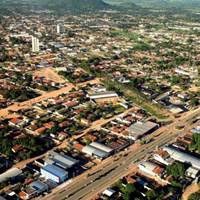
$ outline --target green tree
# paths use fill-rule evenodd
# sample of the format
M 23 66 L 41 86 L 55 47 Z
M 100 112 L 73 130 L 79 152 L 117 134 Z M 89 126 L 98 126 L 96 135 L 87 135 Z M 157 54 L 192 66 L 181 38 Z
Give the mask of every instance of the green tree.
M 151 200 L 156 199 L 157 195 L 155 191 L 156 190 L 149 190 L 146 194 L 148 200 Z
M 175 162 L 171 165 L 167 166 L 167 172 L 170 176 L 171 175 L 176 178 L 179 177 L 183 177 L 185 173 L 185 169 L 184 164 L 183 164 L 179 162 Z
M 200 135 L 196 133 L 195 132 L 192 136 L 192 144 L 190 145 L 190 149 L 191 148 L 198 151 L 199 153 L 200 151 Z
M 192 97 L 191 102 L 191 106 L 195 106 L 199 105 L 199 99 L 196 97 Z
M 126 200 L 130 200 L 133 198 L 130 198 L 134 195 L 133 194 L 136 190 L 135 186 L 132 184 L 128 184 L 123 188 L 122 193 L 123 191 L 123 199 Z

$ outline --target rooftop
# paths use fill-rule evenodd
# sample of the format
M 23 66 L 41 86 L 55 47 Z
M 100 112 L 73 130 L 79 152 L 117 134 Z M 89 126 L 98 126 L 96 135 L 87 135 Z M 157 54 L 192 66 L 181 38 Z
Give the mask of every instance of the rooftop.
M 157 125 L 156 123 L 149 121 L 145 122 L 137 122 L 132 125 L 128 128 L 129 134 L 130 135 L 134 137 L 136 139 L 137 139 L 141 136 L 148 133 L 149 132 L 158 127 L 158 123 Z
M 177 148 L 172 146 L 167 146 L 163 147 L 163 150 L 168 152 L 172 158 L 181 162 L 187 163 L 192 165 L 194 167 L 198 169 L 200 169 L 200 159 L 197 157 L 188 153 Z
M 44 166 L 42 169 L 56 176 L 60 176 L 59 177 L 64 175 L 67 174 L 67 171 L 66 171 L 61 168 L 54 165 L 49 164 L 49 165 Z
M 70 168 L 79 162 L 75 159 L 69 156 L 57 153 L 57 152 L 52 151 L 49 155 L 49 159 L 50 159 L 55 162 L 55 163 L 59 165 L 60 164 L 63 166 L 67 167 L 65 168 Z

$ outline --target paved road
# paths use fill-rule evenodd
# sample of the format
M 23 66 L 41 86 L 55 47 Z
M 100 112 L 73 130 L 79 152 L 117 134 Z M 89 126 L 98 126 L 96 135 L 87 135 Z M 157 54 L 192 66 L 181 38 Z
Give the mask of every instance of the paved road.
M 153 151 L 157 147 L 163 145 L 172 141 L 180 134 L 184 133 L 184 131 L 177 131 L 176 128 L 177 125 L 185 125 L 189 126 L 193 119 L 200 114 L 200 108 L 193 112 L 190 112 L 182 117 L 178 119 L 173 123 L 163 128 L 162 134 L 156 136 L 152 142 L 148 144 L 143 145 L 136 151 L 127 151 L 125 156 L 118 157 L 118 160 L 114 161 L 116 158 L 113 157 L 109 158 L 107 163 L 100 164 L 96 171 L 89 176 L 84 178 L 84 175 L 80 176 L 73 180 L 73 182 L 65 187 L 56 190 L 51 194 L 41 199 L 42 200 L 65 200 L 63 199 L 70 200 L 80 200 L 78 199 L 86 200 L 90 199 L 103 190 L 108 187 L 115 182 L 115 181 L 129 173 L 128 167 L 134 162 L 137 163 Z
M 161 137 L 154 142 L 144 146 L 139 150 L 139 152 L 132 153 L 130 152 L 126 157 L 122 156 L 118 161 L 113 161 L 108 165 L 103 168 L 103 170 L 99 171 L 95 174 L 91 176 L 86 179 L 83 179 L 78 182 L 74 185 L 70 186 L 67 188 L 58 193 L 55 193 L 52 197 L 51 195 L 51 199 L 57 199 L 62 200 L 66 199 L 70 200 L 79 199 L 89 199 L 99 191 L 101 191 L 105 188 L 113 183 L 121 177 L 129 173 L 129 171 L 127 167 L 134 162 L 139 162 L 137 161 L 145 157 L 149 152 L 153 150 L 156 146 L 164 144 L 171 141 L 173 139 L 167 135 L 164 136 L 166 137 Z

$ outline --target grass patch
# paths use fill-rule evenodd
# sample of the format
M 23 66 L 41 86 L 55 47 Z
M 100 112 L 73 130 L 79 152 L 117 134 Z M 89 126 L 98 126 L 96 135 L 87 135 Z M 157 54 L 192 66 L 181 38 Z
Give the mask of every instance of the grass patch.
M 139 40 L 139 39 L 143 39 L 144 38 L 143 36 L 136 33 L 130 32 L 127 30 L 113 30 L 115 31 L 111 31 L 111 36 L 116 37 L 120 37 L 127 38 L 132 41 L 136 41 L 135 42 Z

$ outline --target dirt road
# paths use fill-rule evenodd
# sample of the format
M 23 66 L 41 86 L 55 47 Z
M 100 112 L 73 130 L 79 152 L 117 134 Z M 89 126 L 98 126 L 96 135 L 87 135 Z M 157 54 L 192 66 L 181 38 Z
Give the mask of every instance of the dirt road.
M 1 109 L 0 112 L 0 118 L 9 118 L 13 117 L 13 114 L 10 114 L 9 110 L 10 111 L 18 111 L 18 110 L 30 107 L 34 104 L 40 102 L 49 98 L 53 98 L 58 96 L 63 93 L 68 92 L 72 89 L 75 88 L 75 85 L 68 83 L 68 86 L 62 88 L 58 90 L 46 93 L 40 96 L 33 99 L 28 100 L 21 103 L 15 103 L 12 105 L 4 109 Z
M 194 183 L 193 184 L 187 187 L 182 196 L 182 200 L 188 200 L 189 196 L 194 193 L 199 191 L 200 188 L 198 184 Z

